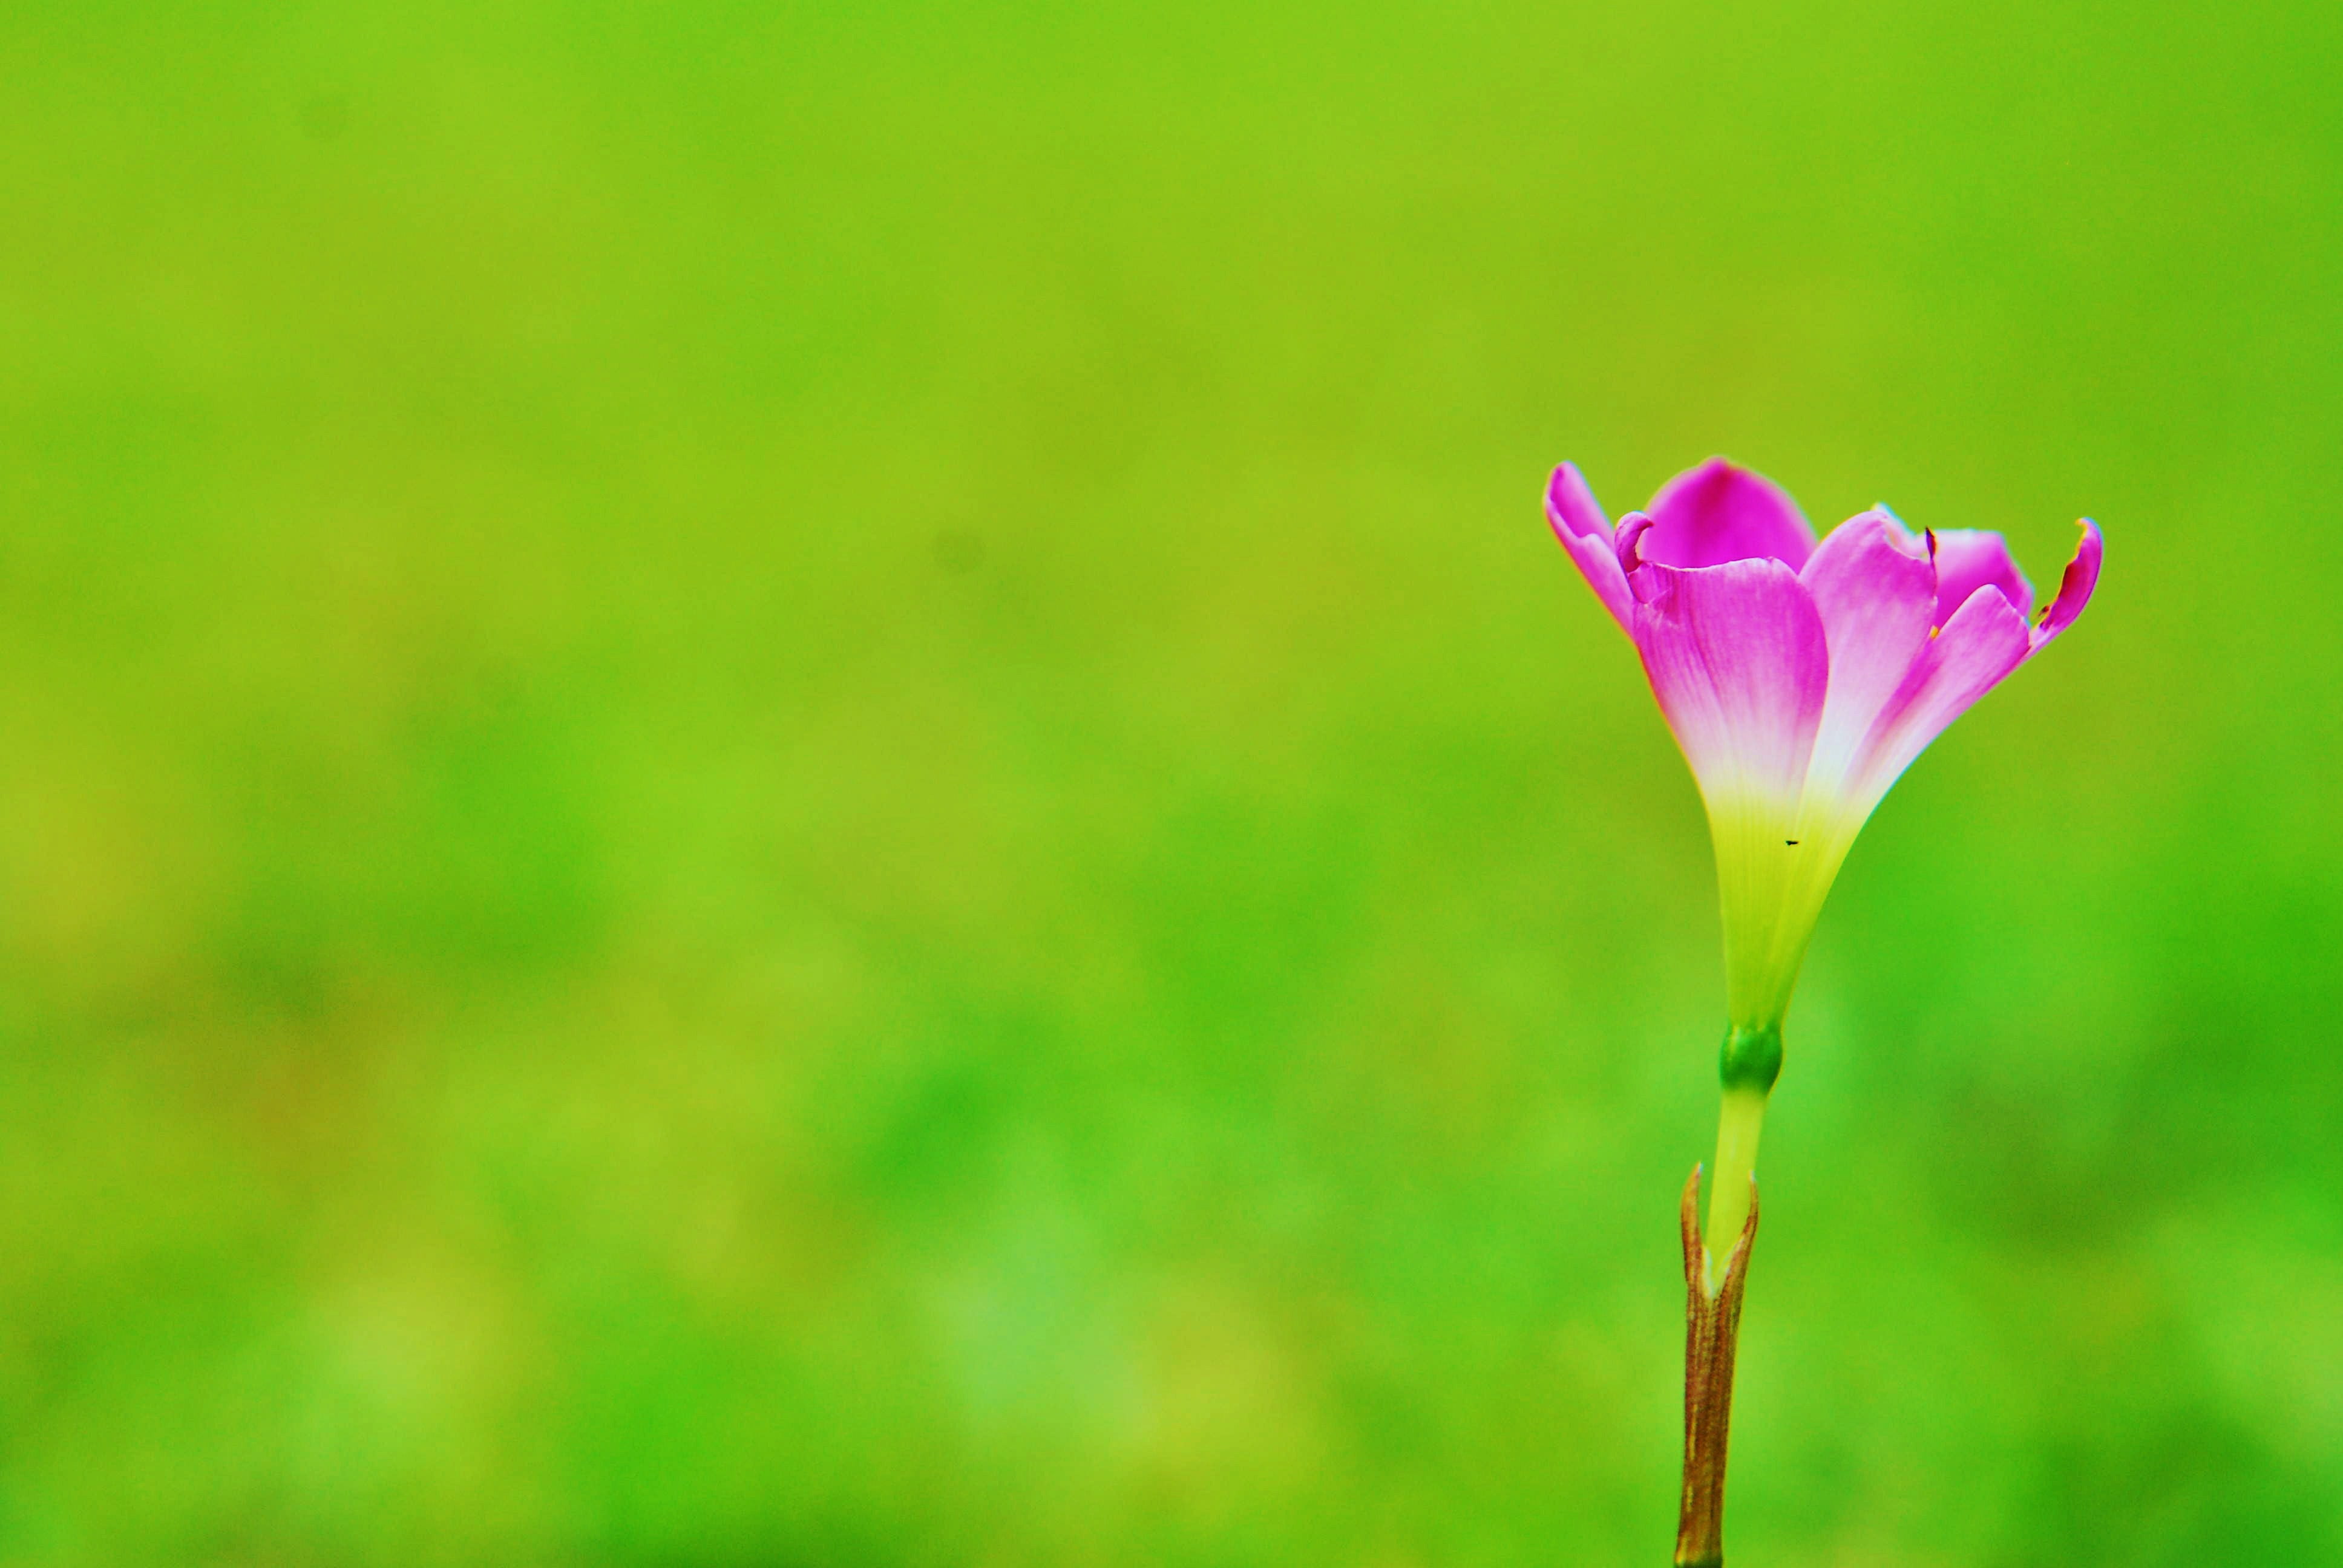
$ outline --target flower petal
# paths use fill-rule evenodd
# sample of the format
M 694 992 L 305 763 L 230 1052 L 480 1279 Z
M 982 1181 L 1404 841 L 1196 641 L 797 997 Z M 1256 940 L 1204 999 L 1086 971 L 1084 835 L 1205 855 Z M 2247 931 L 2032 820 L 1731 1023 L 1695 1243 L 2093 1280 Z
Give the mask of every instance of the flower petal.
M 1655 696 L 1714 812 L 1731 803 L 1759 799 L 1791 810 L 1800 794 L 1828 683 L 1828 656 L 1822 621 L 1796 576 L 1778 560 L 1759 558 L 1689 570 L 1644 563 L 1630 579 L 1636 599 L 1632 630 Z
M 1554 471 L 1544 501 L 1549 524 L 1600 600 L 1622 628 L 1632 635 L 1633 598 L 1614 548 L 1611 527 L 1578 468 L 1566 462 Z
M 1675 477 L 1661 487 L 1648 509 L 1655 523 L 1643 547 L 1644 558 L 1664 566 L 1703 568 L 1737 560 L 1770 558 L 1784 562 L 1794 571 L 1804 566 L 1815 545 L 1813 530 L 1788 495 L 1765 477 L 1717 457 Z
M 2013 559 L 2001 535 L 1987 530 L 1947 529 L 1933 531 L 1936 581 L 1936 613 L 1933 624 L 1942 627 L 1980 586 L 1994 585 L 2021 617 L 2030 616 L 2034 601 L 2033 589 Z
M 2104 542 L 2096 523 L 2085 518 L 2077 523 L 2083 533 L 2077 553 L 2064 571 L 2058 593 L 2039 626 L 2032 632 L 2032 648 L 2039 649 L 2074 622 L 2092 597 L 2100 573 Z
M 1559 537 L 1594 535 L 1609 539 L 1613 528 L 1576 465 L 1564 462 L 1554 471 L 1546 496 L 1546 516 Z
M 1828 649 L 1828 689 L 1808 774 L 1809 789 L 1835 793 L 1874 723 L 1928 646 L 1936 612 L 1937 577 L 1922 541 L 1883 508 L 1847 520 L 1825 538 L 1798 576 L 1819 613 Z
M 1995 587 L 1988 585 L 1977 588 L 1928 642 L 1864 739 L 1848 771 L 1844 801 L 1858 821 L 1871 811 L 1893 783 L 1943 729 L 2025 660 L 2032 650 L 2026 620 Z
M 1716 854 L 1729 1010 L 1735 1021 L 1777 1021 L 1794 982 L 1814 910 L 1789 897 L 1808 850 L 1796 842 L 1802 791 L 1828 683 L 1829 656 L 1822 621 L 1807 591 L 1786 564 L 1766 558 L 1694 569 L 1644 564 L 1629 576 L 1637 598 L 1634 634 L 1652 687 L 1701 788 Z

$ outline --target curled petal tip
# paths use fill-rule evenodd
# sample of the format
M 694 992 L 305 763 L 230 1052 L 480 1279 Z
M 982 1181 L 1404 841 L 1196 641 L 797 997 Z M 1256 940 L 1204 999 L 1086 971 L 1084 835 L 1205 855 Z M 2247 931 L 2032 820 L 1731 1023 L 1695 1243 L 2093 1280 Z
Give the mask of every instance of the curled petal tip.
M 2082 536 L 2076 555 L 2064 570 L 2057 593 L 2031 635 L 2032 650 L 2039 650 L 2078 618 L 2093 595 L 2100 573 L 2103 553 L 2103 537 L 2095 522 L 2087 518 L 2077 520 Z
M 1621 519 L 1614 536 L 1614 550 L 1623 570 L 1631 574 L 1644 564 L 1640 556 L 1640 545 L 1644 535 L 1654 525 L 1654 519 L 1647 514 L 1639 511 L 1630 513 Z

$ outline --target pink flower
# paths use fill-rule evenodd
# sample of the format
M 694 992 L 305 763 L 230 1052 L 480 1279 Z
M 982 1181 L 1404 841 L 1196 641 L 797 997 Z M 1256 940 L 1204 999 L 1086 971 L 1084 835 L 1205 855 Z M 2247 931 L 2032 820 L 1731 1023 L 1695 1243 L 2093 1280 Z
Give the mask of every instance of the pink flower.
M 2101 568 L 2102 536 L 2090 520 L 2054 599 L 2030 626 L 2035 596 L 1997 534 L 1970 529 L 1913 534 L 1882 507 L 1855 516 L 1819 541 L 1790 497 L 1759 475 L 1715 458 L 1665 483 L 1644 512 L 1629 513 L 1614 529 L 1574 465 L 1556 470 L 1546 496 L 1548 519 L 1599 598 L 1634 642 L 1657 699 L 1695 776 L 1710 817 L 1724 908 L 1730 1015 L 1735 1026 L 1777 1029 L 1822 902 L 1855 835 L 1893 782 L 1952 720 L 2072 624 L 2090 598 Z

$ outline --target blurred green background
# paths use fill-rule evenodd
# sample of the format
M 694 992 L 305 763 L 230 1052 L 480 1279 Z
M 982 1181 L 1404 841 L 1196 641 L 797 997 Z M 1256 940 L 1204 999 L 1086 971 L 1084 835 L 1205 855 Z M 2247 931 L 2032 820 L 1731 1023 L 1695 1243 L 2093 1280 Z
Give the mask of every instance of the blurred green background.
M 1750 1565 L 2268 1564 L 2343 1557 L 2343 837 L 2337 825 L 2343 389 L 2343 12 L 2333 5 L 1378 5 L 42 4 L 0 19 L 0 1551 L 6 1564 L 1444 1565 L 1662 1563 L 1673 1533 L 1682 1324 L 1674 1198 L 1713 1136 L 1722 989 L 1708 847 L 1694 791 L 1633 660 L 1539 517 L 1550 465 L 1576 458 L 1615 514 L 1712 450 L 1772 473 L 1825 525 L 1882 498 L 1916 525 L 2000 528 L 2048 586 L 2086 510 L 2107 527 L 2108 575 L 2080 628 L 1949 732 L 1886 801 L 1840 880 L 1792 1018 L 1744 1343 L 1728 1540 Z

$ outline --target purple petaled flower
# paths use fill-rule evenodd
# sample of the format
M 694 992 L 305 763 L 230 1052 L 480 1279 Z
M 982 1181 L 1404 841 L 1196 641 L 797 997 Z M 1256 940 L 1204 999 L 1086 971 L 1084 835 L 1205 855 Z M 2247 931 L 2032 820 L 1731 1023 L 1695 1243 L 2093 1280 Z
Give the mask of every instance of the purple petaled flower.
M 1574 465 L 1555 471 L 1545 499 L 1548 519 L 1599 598 L 1636 645 L 1656 698 L 1696 778 L 1707 809 L 1719 864 L 1731 1018 L 1735 1026 L 1778 1030 L 1819 908 L 1857 831 L 1895 780 L 1952 720 L 2074 622 L 2091 596 L 2101 568 L 2102 536 L 2090 520 L 2054 599 L 2030 625 L 2035 596 L 1997 533 L 1948 529 L 1916 536 L 1883 507 L 1855 516 L 1819 542 L 1790 497 L 1759 475 L 1715 458 L 1663 485 L 1648 508 L 1612 526 Z

